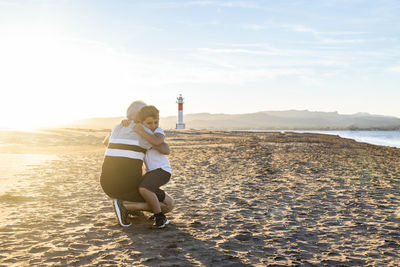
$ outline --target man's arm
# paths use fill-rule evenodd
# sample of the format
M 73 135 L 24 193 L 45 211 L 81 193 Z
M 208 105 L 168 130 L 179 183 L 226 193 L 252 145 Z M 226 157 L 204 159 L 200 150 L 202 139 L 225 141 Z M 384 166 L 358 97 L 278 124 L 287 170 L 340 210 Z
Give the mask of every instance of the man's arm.
M 110 135 L 111 134 L 107 135 L 103 141 L 103 144 L 107 147 L 109 143 Z
M 164 142 L 163 143 L 157 146 L 154 146 L 152 147 L 158 151 L 163 154 L 168 155 L 170 154 L 170 148 L 168 144 Z
M 146 168 L 144 162 L 142 165 L 142 175 L 143 177 L 146 173 Z
M 164 142 L 165 136 L 159 133 L 153 134 L 147 132 L 141 124 L 137 123 L 136 125 L 135 123 L 133 130 L 139 134 L 151 144 L 154 146 L 156 146 L 160 145 Z

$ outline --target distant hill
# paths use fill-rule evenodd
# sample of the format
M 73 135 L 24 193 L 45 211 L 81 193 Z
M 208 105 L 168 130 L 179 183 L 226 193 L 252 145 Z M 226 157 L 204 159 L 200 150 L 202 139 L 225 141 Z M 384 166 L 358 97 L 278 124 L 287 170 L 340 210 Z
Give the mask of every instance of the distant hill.
M 380 115 L 374 115 L 366 113 L 360 113 L 349 115 L 345 115 L 334 112 L 317 112 L 305 110 L 289 110 L 287 111 L 264 111 L 255 113 L 243 114 L 214 114 L 206 113 L 188 114 L 184 115 L 184 121 L 186 128 L 197 129 L 241 130 L 247 130 L 251 129 L 260 130 L 285 130 L 289 129 L 298 130 L 337 130 L 341 129 L 352 130 L 395 130 L 400 129 L 400 118 Z M 67 126 L 75 128 L 112 128 L 124 118 L 122 117 L 115 117 L 111 118 L 94 118 L 81 120 Z M 161 127 L 165 129 L 174 129 L 177 121 L 177 116 L 168 116 L 160 119 Z

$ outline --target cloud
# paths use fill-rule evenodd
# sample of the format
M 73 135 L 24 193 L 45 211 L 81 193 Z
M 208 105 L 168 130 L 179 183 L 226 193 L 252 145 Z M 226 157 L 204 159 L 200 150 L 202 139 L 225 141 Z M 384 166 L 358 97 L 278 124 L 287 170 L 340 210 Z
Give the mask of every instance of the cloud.
M 295 76 L 309 75 L 312 71 L 308 69 L 292 68 L 271 68 L 239 69 L 237 68 L 229 70 L 217 68 L 194 68 L 190 70 L 187 70 L 183 76 L 179 77 L 181 80 L 181 82 L 193 83 L 216 84 L 226 84 L 237 85 L 249 83 L 254 82 L 260 82 L 268 80 L 277 78 L 283 76 L 290 76 L 297 75 Z
M 0 6 L 17 6 L 20 4 L 14 1 L 0 0 Z
M 286 67 L 290 68 L 299 67 L 316 67 L 342 68 L 348 66 L 348 56 L 346 55 L 346 51 L 341 52 L 333 51 L 328 51 L 312 47 L 305 49 L 275 47 L 268 44 L 256 43 L 248 43 L 246 44 L 228 44 L 223 48 L 198 48 L 197 51 L 206 56 L 209 55 L 209 58 L 224 60 L 226 65 L 248 66 L 271 67 Z M 247 56 L 260 56 L 256 58 Z M 235 64 L 231 63 L 233 62 L 238 62 Z
M 396 73 L 400 73 L 400 66 L 394 66 L 387 69 L 388 72 Z
M 286 26 L 281 26 L 291 31 L 298 32 L 311 33 L 315 35 L 315 36 L 332 35 L 338 36 L 341 35 L 360 35 L 367 34 L 367 32 L 355 31 L 330 31 L 332 32 L 324 31 L 320 31 L 316 29 L 302 25 L 284 25 Z
M 261 8 L 261 6 L 253 2 L 245 1 L 220 1 L 202 0 L 199 0 L 195 1 L 185 1 L 179 2 L 181 1 L 160 2 L 147 4 L 144 4 L 144 6 L 152 8 L 177 8 L 193 6 L 209 6 L 216 7 L 237 8 L 241 8 L 252 9 Z
M 186 4 L 191 5 L 197 5 L 210 6 L 227 7 L 246 8 L 259 8 L 260 6 L 254 3 L 247 1 L 210 1 L 200 0 L 198 1 L 191 1 Z
M 283 27 L 291 30 L 297 32 L 311 33 L 315 35 L 321 34 L 320 33 L 320 32 L 314 29 L 307 27 L 306 27 L 302 25 L 296 25 L 292 26 L 285 26 Z
M 225 54 L 243 54 L 262 55 L 277 55 L 277 53 L 270 51 L 263 50 L 259 50 L 239 49 L 223 49 L 203 48 L 199 48 L 198 50 L 201 52 Z
M 183 24 L 190 27 L 212 26 L 216 26 L 220 24 L 221 23 L 217 20 L 211 20 L 213 21 L 199 22 L 189 22 L 185 21 L 181 22 Z
M 256 24 L 243 24 L 241 27 L 244 29 L 256 31 L 259 31 L 271 28 L 271 26 Z
M 264 46 L 256 49 L 232 47 L 224 48 L 202 48 L 186 51 L 187 55 L 197 55 L 196 60 L 180 61 L 155 56 L 129 52 L 116 49 L 105 43 L 92 40 L 79 39 L 66 36 L 59 36 L 55 39 L 52 33 L 36 39 L 37 35 L 27 36 L 23 39 L 10 41 L 1 45 L 0 54 L 9 59 L 0 64 L 0 69 L 9 74 L 7 79 L 3 79 L 0 83 L 17 92 L 30 88 L 39 92 L 53 94 L 53 88 L 57 88 L 62 91 L 69 91 L 68 95 L 64 96 L 67 100 L 78 94 L 88 98 L 96 91 L 107 91 L 116 87 L 121 94 L 128 94 L 134 88 L 160 88 L 165 85 L 178 84 L 225 84 L 234 85 L 264 81 L 282 76 L 309 75 L 312 71 L 306 67 L 296 67 L 291 64 L 286 64 L 271 66 L 253 64 L 252 59 L 248 60 L 246 56 L 255 55 L 260 57 L 278 55 L 275 51 Z M 240 56 L 238 64 L 230 59 L 231 54 Z M 16 79 L 21 73 L 25 76 L 24 80 Z M 221 57 L 215 55 L 228 55 L 228 59 Z M 15 47 L 15 41 L 21 44 Z M 20 61 L 14 59 L 20 57 Z M 18 67 L 21 62 L 22 67 Z
M 320 38 L 320 40 L 322 43 L 335 44 L 348 44 L 363 43 L 367 42 L 367 40 L 361 39 L 336 39 Z
M 367 40 L 358 38 L 354 38 L 350 39 L 346 38 L 332 38 L 333 36 L 337 37 L 342 36 L 352 36 L 357 35 L 355 36 L 364 35 L 368 32 L 354 31 L 330 31 L 332 32 L 324 31 L 320 31 L 314 28 L 305 26 L 300 24 L 298 25 L 282 25 L 274 23 L 266 23 L 264 24 L 243 24 L 241 28 L 254 31 L 258 31 L 274 29 L 282 29 L 291 32 L 299 33 L 310 34 L 318 41 L 322 43 L 337 44 L 345 44 L 362 43 L 367 42 Z

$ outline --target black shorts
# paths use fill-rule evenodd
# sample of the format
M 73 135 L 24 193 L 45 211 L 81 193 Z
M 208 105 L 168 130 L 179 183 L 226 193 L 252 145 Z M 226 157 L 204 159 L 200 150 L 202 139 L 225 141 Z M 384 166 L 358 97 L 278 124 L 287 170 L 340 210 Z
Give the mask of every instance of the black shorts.
M 165 195 L 166 197 L 165 191 L 161 189 L 157 189 L 156 192 L 153 193 L 155 193 L 157 197 L 159 202 L 163 202 L 165 199 Z
M 140 185 L 139 187 L 145 188 L 157 194 L 161 194 L 159 190 L 163 191 L 160 188 L 161 186 L 166 184 L 170 180 L 171 174 L 168 172 L 160 168 L 157 169 L 149 172 L 148 172 L 143 176 L 143 180 Z M 165 193 L 164 192 L 164 196 L 163 201 L 165 197 Z
M 139 186 L 142 182 L 145 176 L 142 176 L 142 167 L 143 161 L 134 159 L 119 157 L 112 157 L 106 156 L 103 163 L 101 176 L 100 177 L 100 181 L 103 191 L 111 198 L 124 200 L 134 202 L 145 202 L 145 201 L 138 191 Z M 159 201 L 163 202 L 165 198 L 165 192 L 158 188 L 155 190 L 150 190 L 156 194 Z
M 138 191 L 138 187 L 142 181 L 142 173 L 141 169 L 143 161 L 135 159 L 126 158 L 122 157 L 112 157 L 106 156 L 103 163 L 101 176 L 100 177 L 100 182 L 102 187 L 104 191 L 109 197 L 119 199 L 130 201 L 140 202 L 144 201 Z

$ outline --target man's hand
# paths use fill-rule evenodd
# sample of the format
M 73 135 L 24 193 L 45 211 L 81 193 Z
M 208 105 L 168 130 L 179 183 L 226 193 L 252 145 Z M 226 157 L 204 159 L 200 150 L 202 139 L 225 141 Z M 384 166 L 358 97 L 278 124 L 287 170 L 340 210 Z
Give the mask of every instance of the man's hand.
M 129 126 L 131 121 L 126 119 L 125 119 L 121 121 L 121 125 L 124 127 L 125 127 Z
M 104 146 L 106 146 L 107 147 L 109 143 L 110 135 L 111 134 L 108 134 L 103 141 Z

